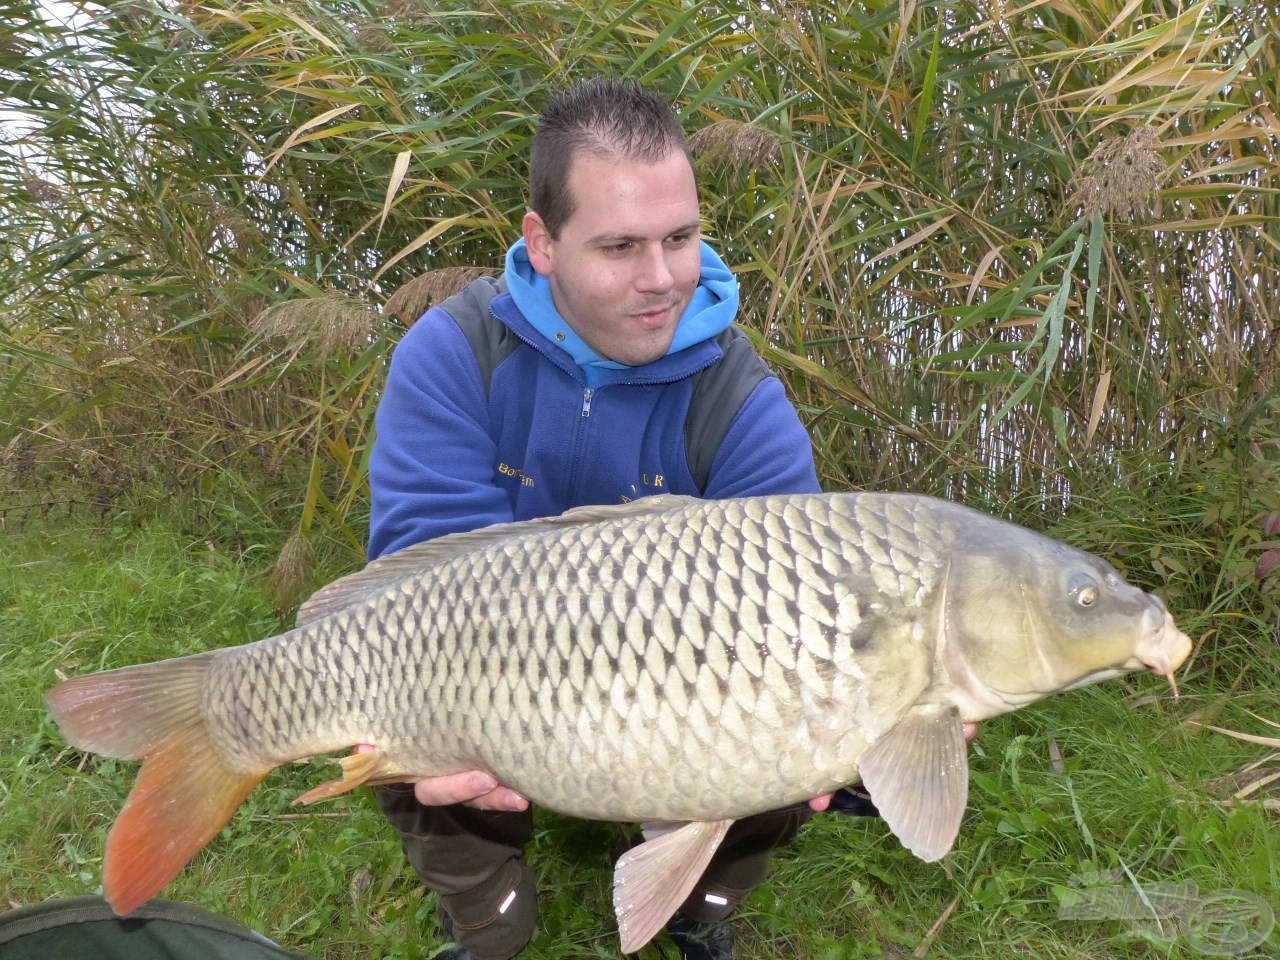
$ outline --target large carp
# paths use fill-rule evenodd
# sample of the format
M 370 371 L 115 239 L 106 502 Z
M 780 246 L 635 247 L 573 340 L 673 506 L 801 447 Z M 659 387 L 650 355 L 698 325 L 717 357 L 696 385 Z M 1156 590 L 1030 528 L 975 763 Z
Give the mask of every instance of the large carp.
M 624 952 L 639 950 L 681 904 L 734 819 L 809 799 L 861 779 L 892 831 L 918 856 L 935 861 L 953 846 L 966 804 L 968 771 L 962 724 L 1006 713 L 1050 694 L 1145 667 L 1170 678 L 1191 647 L 1159 599 L 1125 583 L 1108 563 L 1055 541 L 949 502 L 904 494 L 849 493 L 777 496 L 713 501 L 663 496 L 446 537 L 389 555 L 319 591 L 300 611 L 297 629 L 255 643 L 75 678 L 50 691 L 48 705 L 69 742 L 87 751 L 143 761 L 136 783 L 108 838 L 104 867 L 105 895 L 124 914 L 153 897 L 218 830 L 270 769 L 300 757 L 371 743 L 376 749 L 342 758 L 344 778 L 303 795 L 308 801 L 370 783 L 479 768 L 546 807 L 587 818 L 668 824 L 618 860 L 613 895 Z

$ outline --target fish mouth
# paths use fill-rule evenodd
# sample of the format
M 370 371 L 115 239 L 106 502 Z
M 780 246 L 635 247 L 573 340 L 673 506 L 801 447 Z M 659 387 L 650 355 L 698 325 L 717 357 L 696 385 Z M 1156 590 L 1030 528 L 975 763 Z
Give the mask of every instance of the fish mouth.
M 1149 629 L 1145 630 L 1131 657 L 1121 668 L 1127 670 L 1146 669 L 1164 677 L 1170 685 L 1175 699 L 1180 696 L 1173 672 L 1185 661 L 1192 649 L 1192 642 L 1189 636 L 1178 629 L 1171 615 L 1161 605 L 1153 608 L 1149 616 L 1157 622 Z

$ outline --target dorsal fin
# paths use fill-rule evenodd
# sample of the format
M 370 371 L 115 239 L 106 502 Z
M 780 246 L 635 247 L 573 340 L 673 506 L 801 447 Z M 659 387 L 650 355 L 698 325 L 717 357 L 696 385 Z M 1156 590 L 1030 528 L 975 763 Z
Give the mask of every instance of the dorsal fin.
M 462 554 L 481 549 L 501 541 L 548 532 L 555 528 L 663 513 L 697 502 L 697 498 L 677 495 L 662 495 L 642 498 L 628 503 L 605 505 L 590 505 L 573 508 L 558 516 L 523 521 L 494 524 L 471 531 L 451 534 L 408 547 L 372 561 L 361 570 L 338 579 L 317 591 L 299 609 L 295 622 L 299 627 L 372 599 L 407 578 L 421 575 L 431 567 L 449 561 Z
M 530 522 L 553 525 L 585 524 L 655 515 L 670 512 L 702 501 L 696 497 L 672 494 L 661 494 L 641 498 L 624 503 L 597 505 L 585 505 L 572 508 L 557 516 L 544 518 Z
M 303 603 L 297 614 L 295 624 L 300 627 L 371 599 L 408 578 L 420 575 L 433 566 L 446 562 L 461 554 L 482 548 L 499 541 L 536 532 L 538 528 L 529 522 L 517 523 L 492 524 L 474 531 L 451 534 L 407 547 L 374 560 L 358 571 L 344 576 L 321 588 Z

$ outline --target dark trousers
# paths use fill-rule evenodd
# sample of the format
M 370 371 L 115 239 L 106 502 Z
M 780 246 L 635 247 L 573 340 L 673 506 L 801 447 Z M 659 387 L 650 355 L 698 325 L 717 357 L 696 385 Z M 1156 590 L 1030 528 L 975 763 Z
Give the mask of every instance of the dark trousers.
M 411 784 L 399 784 L 374 789 L 380 806 L 400 836 L 405 853 L 422 884 L 437 894 L 439 909 L 448 916 L 454 938 L 480 960 L 508 960 L 516 955 L 532 937 L 536 920 L 536 895 L 523 850 L 532 832 L 532 813 L 485 812 L 464 806 L 426 807 L 415 801 Z M 766 875 L 771 851 L 791 841 L 812 812 L 804 805 L 745 818 L 734 823 L 695 889 L 680 910 L 691 919 L 704 922 L 723 920 Z

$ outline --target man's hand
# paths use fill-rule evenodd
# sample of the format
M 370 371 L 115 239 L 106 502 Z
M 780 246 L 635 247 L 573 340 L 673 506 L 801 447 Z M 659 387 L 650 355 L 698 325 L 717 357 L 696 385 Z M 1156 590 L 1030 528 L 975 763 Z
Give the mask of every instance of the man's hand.
M 494 776 L 483 771 L 473 770 L 452 774 L 423 778 L 413 781 L 415 797 L 423 806 L 443 806 L 461 804 L 483 810 L 513 812 L 523 811 L 529 807 L 528 799 L 500 783 Z M 365 753 L 377 748 L 368 744 L 358 744 L 355 748 L 355 753 Z
M 482 810 L 514 812 L 526 810 L 530 806 L 527 798 L 502 784 L 490 774 L 476 770 L 425 778 L 414 781 L 415 798 L 424 805 L 431 806 L 462 804 Z

